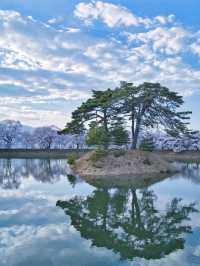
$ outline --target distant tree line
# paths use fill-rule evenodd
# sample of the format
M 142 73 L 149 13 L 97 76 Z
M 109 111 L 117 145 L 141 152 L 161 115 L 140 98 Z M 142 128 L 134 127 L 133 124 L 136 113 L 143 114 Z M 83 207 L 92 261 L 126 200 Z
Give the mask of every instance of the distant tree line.
M 76 136 L 70 135 L 59 135 L 56 129 L 49 127 L 40 127 L 36 128 L 31 131 L 25 130 L 20 122 L 8 120 L 9 121 L 4 121 L 0 122 L 0 148 L 5 149 L 19 148 L 28 149 L 43 149 L 47 150 L 57 148 L 55 149 L 73 148 L 78 148 L 76 147 L 84 148 L 85 138 L 83 135 Z
M 158 83 L 152 83 L 146 82 L 137 86 L 132 83 L 126 82 L 121 82 L 119 87 L 102 91 L 93 90 L 91 98 L 81 104 L 72 114 L 72 119 L 60 133 L 61 134 L 71 134 L 78 135 L 87 133 L 86 142 L 90 146 L 104 147 L 106 150 L 110 145 L 125 146 L 130 143 L 131 149 L 136 149 L 138 146 L 138 142 L 141 132 L 150 128 L 158 128 L 166 132 L 170 135 L 176 137 L 182 135 L 188 135 L 192 134 L 188 127 L 191 112 L 187 111 L 179 111 L 184 102 L 183 97 L 177 93 Z M 143 144 L 147 148 L 147 142 Z M 130 129 L 128 132 L 128 126 Z

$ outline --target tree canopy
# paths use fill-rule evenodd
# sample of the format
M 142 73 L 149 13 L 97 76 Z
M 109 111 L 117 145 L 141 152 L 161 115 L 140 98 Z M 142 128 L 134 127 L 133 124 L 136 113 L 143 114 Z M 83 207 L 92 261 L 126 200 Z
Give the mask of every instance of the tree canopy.
M 175 135 L 183 134 L 188 131 L 187 127 L 188 123 L 187 122 L 191 113 L 187 111 L 185 112 L 180 112 L 176 110 L 181 107 L 184 102 L 182 96 L 178 95 L 178 93 L 170 90 L 166 87 L 162 86 L 158 83 L 148 83 L 146 82 L 138 86 L 134 86 L 132 83 L 122 82 L 119 91 L 121 91 L 122 98 L 123 104 L 123 114 L 127 115 L 131 121 L 132 147 L 134 150 L 137 146 L 138 138 L 139 134 L 143 128 L 161 127 L 170 134 Z
M 112 90 L 108 89 L 104 91 L 92 91 L 92 97 L 83 103 L 72 114 L 72 120 L 61 133 L 67 133 L 78 134 L 84 131 L 87 127 L 92 125 L 93 134 L 94 132 L 94 121 L 99 134 L 100 130 L 109 138 L 109 142 L 105 145 L 112 144 L 113 138 L 114 137 L 115 143 L 119 143 L 118 140 L 123 144 L 128 142 L 128 137 L 125 126 L 130 124 L 131 132 L 132 149 L 136 149 L 138 145 L 138 141 L 139 135 L 143 129 L 148 128 L 160 127 L 161 128 L 171 135 L 176 136 L 182 134 L 186 134 L 188 131 L 188 122 L 191 112 L 187 111 L 179 111 L 184 102 L 182 96 L 177 93 L 158 83 L 152 83 L 146 82 L 137 86 L 132 83 L 125 82 L 121 82 L 119 87 Z M 90 129 L 88 134 L 91 134 Z

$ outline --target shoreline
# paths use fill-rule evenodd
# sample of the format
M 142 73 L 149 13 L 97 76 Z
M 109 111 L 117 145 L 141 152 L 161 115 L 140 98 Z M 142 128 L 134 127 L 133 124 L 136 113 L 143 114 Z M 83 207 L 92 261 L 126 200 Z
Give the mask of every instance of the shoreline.
M 156 153 L 162 157 L 164 159 L 168 160 L 172 162 L 176 161 L 189 162 L 194 162 L 200 163 L 200 151 L 186 151 L 178 153 L 177 153 L 170 151 L 155 151 L 155 153 Z
M 75 153 L 79 155 L 77 156 L 80 156 L 85 153 L 89 151 L 85 149 L 78 149 L 80 150 L 74 149 L 52 149 L 48 150 L 40 149 L 0 149 L 0 159 L 65 159 L 67 160 L 68 155 Z
M 92 150 L 90 149 L 52 149 L 48 150 L 40 149 L 0 149 L 0 158 L 21 158 L 23 159 L 34 158 L 38 159 L 43 158 L 51 159 L 55 158 L 60 159 L 66 159 L 69 154 L 75 153 L 79 155 L 80 156 Z M 200 162 L 200 151 L 188 151 L 177 153 L 170 151 L 155 151 L 151 153 L 153 154 L 157 154 L 163 158 L 164 159 L 171 161 L 179 161 L 196 162 Z

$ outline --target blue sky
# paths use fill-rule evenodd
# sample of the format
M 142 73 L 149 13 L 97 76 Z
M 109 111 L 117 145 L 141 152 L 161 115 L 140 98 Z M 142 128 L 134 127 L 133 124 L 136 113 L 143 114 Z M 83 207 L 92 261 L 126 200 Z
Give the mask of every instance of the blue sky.
M 54 124 L 62 128 L 69 119 L 71 111 L 83 101 L 89 97 L 92 89 L 104 89 L 117 86 L 121 80 L 131 81 L 137 84 L 144 81 L 159 82 L 178 92 L 184 96 L 185 102 L 184 108 L 193 111 L 191 122 L 193 128 L 200 129 L 200 124 L 198 119 L 200 98 L 200 20 L 199 14 L 200 4 L 199 0 L 176 0 L 172 1 L 162 0 L 106 1 L 40 0 L 1 0 L 0 5 L 0 120 L 7 119 L 19 120 L 24 123 L 34 126 Z

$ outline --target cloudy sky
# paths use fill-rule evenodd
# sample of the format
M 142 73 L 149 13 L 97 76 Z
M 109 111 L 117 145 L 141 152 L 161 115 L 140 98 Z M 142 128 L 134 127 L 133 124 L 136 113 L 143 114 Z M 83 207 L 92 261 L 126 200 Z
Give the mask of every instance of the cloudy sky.
M 52 0 L 0 0 L 0 120 L 7 119 L 19 120 L 24 123 L 35 126 L 54 124 L 62 128 L 69 119 L 71 111 L 90 95 L 91 89 L 104 89 L 115 86 L 122 80 L 132 81 L 137 84 L 144 81 L 159 82 L 185 96 L 185 109 L 193 110 L 192 123 L 193 128 L 200 129 L 200 124 L 198 120 L 200 99 L 200 18 L 199 14 L 200 4 L 199 0 L 175 0 L 171 1 L 165 0 L 114 0 L 102 1 Z

